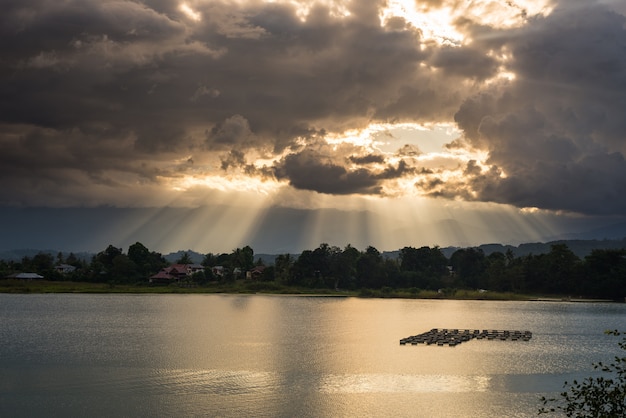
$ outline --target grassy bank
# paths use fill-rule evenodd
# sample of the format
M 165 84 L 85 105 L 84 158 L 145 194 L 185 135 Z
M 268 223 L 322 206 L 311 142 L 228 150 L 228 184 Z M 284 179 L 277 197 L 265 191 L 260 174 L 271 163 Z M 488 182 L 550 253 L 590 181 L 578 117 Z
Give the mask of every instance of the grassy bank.
M 304 289 L 279 285 L 273 283 L 241 281 L 227 284 L 210 283 L 206 285 L 198 286 L 171 285 L 167 286 L 142 284 L 97 283 L 64 281 L 30 280 L 5 279 L 0 281 L 0 293 L 124 293 L 169 294 L 235 293 L 248 294 L 256 293 L 285 294 L 332 294 L 348 296 L 353 296 L 357 293 L 324 290 Z
M 146 284 L 116 284 L 63 281 L 0 279 L 0 293 L 42 294 L 49 293 L 114 293 L 149 294 L 206 294 L 217 293 L 250 294 L 258 293 L 269 294 L 346 296 L 378 298 L 435 299 L 498 300 L 532 300 L 537 298 L 531 296 L 511 293 L 485 292 L 466 290 L 455 290 L 447 289 L 441 292 L 413 288 L 409 289 L 399 289 L 385 288 L 377 290 L 363 289 L 356 291 L 321 289 L 314 289 L 286 286 L 272 282 L 262 282 L 240 281 L 226 284 L 210 283 L 206 285 L 185 287 L 177 285 L 163 286 L 150 286 Z

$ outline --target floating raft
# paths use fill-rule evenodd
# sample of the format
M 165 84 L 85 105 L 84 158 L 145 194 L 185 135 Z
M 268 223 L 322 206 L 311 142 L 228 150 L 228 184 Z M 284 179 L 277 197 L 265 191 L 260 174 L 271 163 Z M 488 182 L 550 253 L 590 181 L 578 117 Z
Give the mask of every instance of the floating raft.
M 487 330 L 471 330 L 467 329 L 463 330 L 455 329 L 431 329 L 430 331 L 417 335 L 404 338 L 400 340 L 400 345 L 415 345 L 420 344 L 444 346 L 445 345 L 454 346 L 473 339 L 524 341 L 529 341 L 532 337 L 531 331 Z

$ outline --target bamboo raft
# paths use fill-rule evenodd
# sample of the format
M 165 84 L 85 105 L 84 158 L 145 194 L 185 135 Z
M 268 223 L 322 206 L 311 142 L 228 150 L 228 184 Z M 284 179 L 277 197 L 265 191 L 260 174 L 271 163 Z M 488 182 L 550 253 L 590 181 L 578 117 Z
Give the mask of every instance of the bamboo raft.
M 504 341 L 508 340 L 513 341 L 529 341 L 532 337 L 531 331 L 507 330 L 474 330 L 466 329 L 462 330 L 456 329 L 431 329 L 430 331 L 420 334 L 401 339 L 399 345 L 414 345 L 421 344 L 442 346 L 446 345 L 454 347 L 459 344 L 475 339 L 500 340 Z

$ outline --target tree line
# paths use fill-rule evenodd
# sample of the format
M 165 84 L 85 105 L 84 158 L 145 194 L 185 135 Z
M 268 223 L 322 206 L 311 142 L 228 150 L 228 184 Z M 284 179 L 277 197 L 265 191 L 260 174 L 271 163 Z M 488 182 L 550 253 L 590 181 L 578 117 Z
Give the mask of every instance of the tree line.
M 486 254 L 479 248 L 466 248 L 455 251 L 448 259 L 438 247 L 403 247 L 396 258 L 386 257 L 371 245 L 362 252 L 351 245 L 341 248 L 324 243 L 312 250 L 305 250 L 300 255 L 284 254 L 276 256 L 274 263 L 263 268 L 258 280 L 283 285 L 314 289 L 337 289 L 348 290 L 371 289 L 398 289 L 448 291 L 459 289 L 482 289 L 492 291 L 528 294 L 564 295 L 623 300 L 626 295 L 626 249 L 597 249 L 581 259 L 564 244 L 554 244 L 548 253 L 515 257 L 511 250 Z M 129 247 L 125 254 L 122 249 L 110 245 L 87 262 L 70 254 L 65 258 L 61 252 L 55 257 L 44 252 L 20 261 L 0 261 L 1 278 L 15 271 L 37 272 L 50 280 L 68 280 L 133 284 L 147 283 L 149 277 L 170 264 L 160 253 L 151 251 L 138 241 Z M 253 248 L 246 246 L 227 253 L 205 255 L 201 264 L 206 268 L 187 279 L 199 285 L 215 282 L 232 282 L 245 277 L 245 272 L 263 264 L 262 260 L 255 261 Z M 63 274 L 56 271 L 55 266 L 62 263 L 77 267 L 72 273 Z M 186 252 L 176 263 L 191 264 L 192 260 Z M 220 276 L 213 274 L 215 266 L 223 266 Z

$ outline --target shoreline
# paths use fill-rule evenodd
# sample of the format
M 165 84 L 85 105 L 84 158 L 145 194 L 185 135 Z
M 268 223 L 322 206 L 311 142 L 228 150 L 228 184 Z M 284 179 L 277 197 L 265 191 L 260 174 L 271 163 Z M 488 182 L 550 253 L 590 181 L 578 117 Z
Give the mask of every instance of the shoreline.
M 464 290 L 443 293 L 428 290 L 410 291 L 406 289 L 396 289 L 388 291 L 365 289 L 353 291 L 347 291 L 324 289 L 304 289 L 258 282 L 223 285 L 210 284 L 206 286 L 183 287 L 177 286 L 154 286 L 81 282 L 33 280 L 0 279 L 0 294 L 46 294 L 55 293 L 78 294 L 215 294 L 242 295 L 294 296 L 305 297 L 348 297 L 394 299 L 451 300 L 525 301 L 580 303 L 620 303 L 614 300 L 564 296 L 555 295 L 541 296 L 511 293 L 487 292 Z

